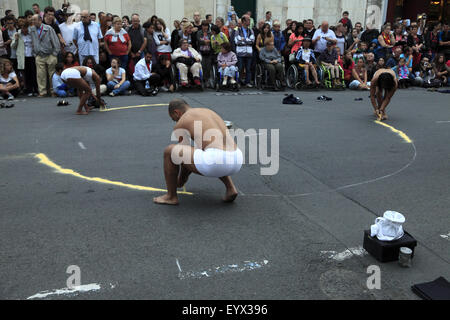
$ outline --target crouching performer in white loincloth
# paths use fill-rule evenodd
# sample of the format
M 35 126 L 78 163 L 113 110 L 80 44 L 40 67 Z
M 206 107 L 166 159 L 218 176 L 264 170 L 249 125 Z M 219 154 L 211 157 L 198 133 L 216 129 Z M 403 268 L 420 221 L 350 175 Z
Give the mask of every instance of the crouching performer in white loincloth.
M 156 204 L 178 205 L 177 188 L 182 188 L 186 183 L 191 173 L 195 173 L 206 177 L 219 178 L 226 186 L 225 202 L 233 202 L 238 194 L 230 176 L 239 172 L 243 164 L 244 159 L 242 153 L 231 136 L 222 118 L 211 110 L 204 108 L 191 108 L 183 99 L 174 99 L 169 106 L 169 116 L 177 123 L 174 129 L 174 134 L 179 141 L 177 145 L 169 145 L 164 152 L 164 171 L 168 194 L 153 199 Z M 190 139 L 192 139 L 198 148 L 192 147 Z

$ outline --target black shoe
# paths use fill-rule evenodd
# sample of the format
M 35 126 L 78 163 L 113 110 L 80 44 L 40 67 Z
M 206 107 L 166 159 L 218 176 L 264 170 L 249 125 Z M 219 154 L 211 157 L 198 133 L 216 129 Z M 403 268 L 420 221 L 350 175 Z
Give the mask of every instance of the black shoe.
M 300 105 L 304 103 L 297 97 L 293 97 L 295 96 L 292 94 L 288 95 L 283 100 L 283 104 L 298 104 Z
M 151 93 L 152 96 L 156 96 L 159 92 L 159 89 L 156 87 Z

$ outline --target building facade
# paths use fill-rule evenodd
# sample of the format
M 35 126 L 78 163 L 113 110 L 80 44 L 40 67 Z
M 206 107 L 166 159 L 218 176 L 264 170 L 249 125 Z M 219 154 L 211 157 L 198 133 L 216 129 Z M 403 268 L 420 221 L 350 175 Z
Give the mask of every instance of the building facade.
M 448 12 L 448 0 L 431 1 L 427 0 L 71 0 L 73 11 L 86 9 L 92 12 L 104 11 L 122 16 L 137 13 L 146 18 L 156 15 L 167 21 L 180 20 L 184 17 L 191 19 L 194 11 L 199 11 L 203 17 L 207 14 L 226 18 L 229 6 L 233 5 L 240 16 L 248 10 L 253 11 L 253 17 L 257 19 L 265 18 L 265 11 L 271 11 L 273 19 L 278 19 L 283 22 L 288 18 L 300 21 L 311 18 L 319 25 L 321 21 L 326 20 L 333 25 L 340 19 L 343 11 L 349 11 L 351 20 L 355 22 L 360 22 L 364 25 L 370 24 L 377 28 L 385 21 L 393 20 L 397 16 L 405 15 L 411 18 L 418 13 L 432 11 L 443 18 Z M 0 15 L 4 15 L 6 9 L 12 9 L 16 16 L 31 8 L 33 3 L 39 3 L 42 10 L 50 4 L 59 10 L 64 0 L 0 0 Z M 168 27 L 172 28 L 172 24 L 168 23 Z

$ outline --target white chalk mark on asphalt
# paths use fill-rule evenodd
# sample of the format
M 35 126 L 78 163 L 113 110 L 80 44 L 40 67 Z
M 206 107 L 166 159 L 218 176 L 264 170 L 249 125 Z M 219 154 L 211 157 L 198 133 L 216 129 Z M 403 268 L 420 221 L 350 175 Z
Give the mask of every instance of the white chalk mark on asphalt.
M 87 149 L 82 142 L 78 142 L 78 144 L 81 149 L 86 150 Z
M 321 255 L 327 255 L 329 259 L 332 259 L 338 261 L 343 261 L 347 259 L 351 258 L 354 256 L 362 256 L 366 254 L 367 254 L 367 252 L 362 246 L 358 246 L 358 247 L 349 248 L 343 251 L 344 252 L 328 251 L 321 251 Z
M 442 238 L 450 241 L 450 232 L 446 235 L 440 235 L 441 238 L 442 236 Z
M 49 291 L 43 291 L 36 294 L 27 298 L 27 300 L 36 299 L 41 299 L 46 298 L 50 296 L 69 295 L 88 292 L 97 291 L 101 289 L 101 286 L 98 284 L 92 283 L 94 284 L 91 284 L 76 286 L 72 288 L 67 288 L 57 289 Z M 111 285 L 111 289 L 115 287 L 115 285 Z
M 180 273 L 182 273 L 182 270 L 178 259 L 176 259 L 176 263 L 178 267 Z
M 252 271 L 253 270 L 260 269 L 268 265 L 269 261 L 267 260 L 257 262 L 245 261 L 241 265 L 236 264 L 226 265 L 212 268 L 201 271 L 182 272 L 179 266 L 180 271 L 178 276 L 181 280 L 188 279 L 198 279 L 207 277 L 207 278 L 221 274 L 236 272 Z M 177 263 L 178 265 L 178 258 Z

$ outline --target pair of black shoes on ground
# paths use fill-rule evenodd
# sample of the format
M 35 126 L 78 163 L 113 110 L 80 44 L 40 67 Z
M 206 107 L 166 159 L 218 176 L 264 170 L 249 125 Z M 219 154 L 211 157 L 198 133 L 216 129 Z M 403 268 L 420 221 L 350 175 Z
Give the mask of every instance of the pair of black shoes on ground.
M 157 87 L 153 88 L 150 88 L 146 90 L 146 96 L 156 96 L 159 92 L 159 88 Z
M 330 101 L 333 99 L 324 95 L 321 96 L 316 99 L 319 101 Z
M 296 97 L 292 94 L 288 95 L 283 99 L 283 104 L 295 104 L 299 105 L 303 104 L 303 101 L 300 100 L 300 98 Z

